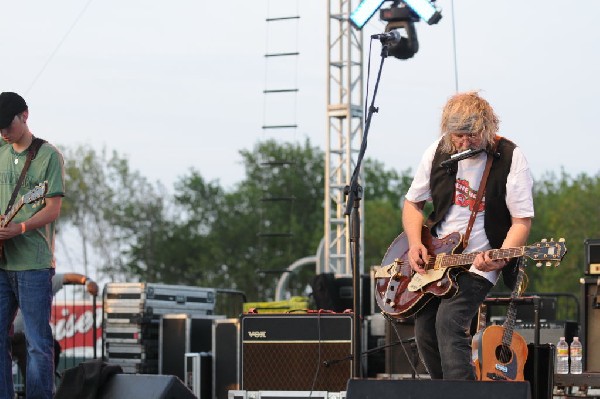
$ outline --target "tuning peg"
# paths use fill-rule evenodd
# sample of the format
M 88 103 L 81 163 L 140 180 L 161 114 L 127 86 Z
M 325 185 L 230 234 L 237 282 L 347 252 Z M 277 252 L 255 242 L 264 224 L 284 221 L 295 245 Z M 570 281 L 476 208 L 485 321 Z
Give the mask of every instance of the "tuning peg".
M 552 264 L 552 262 L 546 262 L 546 267 L 550 267 Z
M 537 266 L 535 267 L 539 267 L 538 268 L 542 266 L 542 263 L 541 262 L 537 262 L 535 265 Z
M 544 243 L 548 241 L 546 240 L 548 239 L 544 238 L 540 241 Z
M 553 242 L 554 240 L 553 236 L 550 240 L 551 241 Z
M 565 242 L 565 238 L 561 238 L 560 237 L 559 242 Z

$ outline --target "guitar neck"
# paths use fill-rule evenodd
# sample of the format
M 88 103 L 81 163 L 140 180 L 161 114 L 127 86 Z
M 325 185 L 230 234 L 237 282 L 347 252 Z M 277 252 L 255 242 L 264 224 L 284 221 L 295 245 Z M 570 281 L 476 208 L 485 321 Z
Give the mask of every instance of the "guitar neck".
M 508 307 L 506 319 L 504 323 L 504 333 L 502 339 L 502 343 L 506 346 L 510 346 L 512 339 L 516 318 L 517 313 L 517 309 L 515 299 L 520 296 L 521 287 L 523 282 L 524 276 L 524 271 L 522 266 L 518 266 L 518 271 L 517 280 L 514 288 L 511 294 L 511 301 Z
M 22 208 L 23 204 L 23 197 L 21 197 L 18 202 L 11 207 L 11 208 L 4 217 L 0 223 L 0 227 L 6 227 L 12 220 L 20 209 Z
M 480 252 L 476 252 L 472 253 L 444 255 L 440 265 L 442 267 L 447 267 L 460 266 L 472 264 L 475 258 Z M 508 248 L 494 249 L 489 251 L 490 257 L 493 260 L 508 258 L 514 258 L 522 256 L 524 253 L 524 247 L 515 247 L 513 248 Z

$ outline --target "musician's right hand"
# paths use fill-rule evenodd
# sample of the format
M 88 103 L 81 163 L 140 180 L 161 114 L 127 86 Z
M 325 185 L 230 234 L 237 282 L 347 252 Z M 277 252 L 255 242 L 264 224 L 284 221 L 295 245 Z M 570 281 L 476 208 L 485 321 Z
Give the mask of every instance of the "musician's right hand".
M 410 265 L 412 270 L 420 274 L 426 274 L 425 266 L 429 260 L 429 256 L 426 247 L 422 244 L 417 245 L 410 246 L 407 256 Z

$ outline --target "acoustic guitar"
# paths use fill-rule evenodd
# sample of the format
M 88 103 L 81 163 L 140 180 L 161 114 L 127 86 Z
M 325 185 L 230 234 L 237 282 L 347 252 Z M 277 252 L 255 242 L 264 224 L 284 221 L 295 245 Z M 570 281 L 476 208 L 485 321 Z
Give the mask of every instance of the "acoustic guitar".
M 527 343 L 521 335 L 514 331 L 516 316 L 516 305 L 514 299 L 521 295 L 524 275 L 523 267 L 519 266 L 516 286 L 511 295 L 511 301 L 508 307 L 507 316 L 503 325 L 492 325 L 477 332 L 472 341 L 472 358 L 477 379 L 484 381 L 498 380 L 515 381 L 524 381 L 524 367 L 528 354 Z
M 395 318 L 406 318 L 414 315 L 430 300 L 434 297 L 451 297 L 459 290 L 451 270 L 459 271 L 468 269 L 479 252 L 460 254 L 453 253 L 461 248 L 462 234 L 455 232 L 441 238 L 433 237 L 428 228 L 424 226 L 422 230 L 421 240 L 430 255 L 428 262 L 425 266 L 426 274 L 422 275 L 414 272 L 407 261 L 408 243 L 405 233 L 400 234 L 391 244 L 383 258 L 382 265 L 375 272 L 375 295 L 377 303 L 383 313 Z M 544 240 L 527 246 L 510 248 L 494 249 L 489 251 L 491 259 L 504 259 L 525 256 L 537 262 L 539 267 L 543 262 L 549 267 L 552 261 L 560 261 L 566 252 L 564 240 L 557 242 Z
M 22 196 L 19 199 L 3 217 L 0 221 L 0 227 L 6 227 L 13 219 L 16 215 L 22 208 L 26 204 L 31 204 L 41 200 L 44 198 L 47 192 L 47 181 L 39 184 Z M 4 241 L 0 239 L 0 257 L 3 256 L 3 245 Z

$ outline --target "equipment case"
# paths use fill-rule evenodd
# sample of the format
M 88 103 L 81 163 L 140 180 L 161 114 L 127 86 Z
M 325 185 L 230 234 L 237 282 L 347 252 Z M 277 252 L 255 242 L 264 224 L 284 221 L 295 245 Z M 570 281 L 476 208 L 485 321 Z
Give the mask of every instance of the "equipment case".
M 169 314 L 183 314 L 191 317 L 212 315 L 215 307 L 216 290 L 211 288 L 147 283 L 107 283 L 103 292 L 103 354 L 109 362 L 121 365 L 125 373 L 159 373 L 159 341 L 161 316 Z

